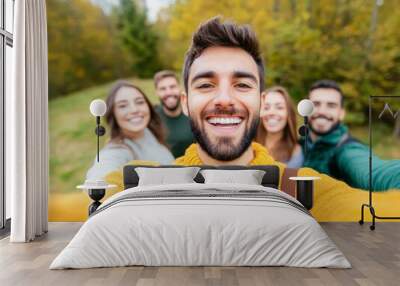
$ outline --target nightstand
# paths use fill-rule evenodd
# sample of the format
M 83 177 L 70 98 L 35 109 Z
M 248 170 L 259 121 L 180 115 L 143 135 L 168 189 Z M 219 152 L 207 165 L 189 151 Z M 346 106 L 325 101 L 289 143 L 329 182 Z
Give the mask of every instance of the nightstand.
M 291 177 L 288 179 L 296 181 L 296 199 L 299 201 L 309 210 L 313 207 L 313 184 L 315 180 L 319 180 L 321 178 L 319 177 L 308 177 L 304 176 L 306 177 Z
M 117 187 L 116 185 L 111 185 L 101 180 L 97 180 L 99 181 L 94 181 L 89 183 L 87 180 L 84 185 L 78 185 L 77 188 L 80 189 L 87 190 L 88 192 L 89 197 L 93 200 L 93 203 L 89 206 L 88 210 L 89 216 L 94 212 L 97 210 L 97 209 L 101 204 L 100 200 L 104 197 L 107 189 L 109 189 Z

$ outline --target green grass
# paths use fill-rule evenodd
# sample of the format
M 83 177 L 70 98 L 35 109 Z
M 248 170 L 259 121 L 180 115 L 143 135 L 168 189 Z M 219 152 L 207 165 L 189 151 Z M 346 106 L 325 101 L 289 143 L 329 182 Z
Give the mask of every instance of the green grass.
M 88 169 L 92 164 L 96 155 L 96 137 L 94 133 L 95 125 L 95 120 L 89 111 L 90 102 L 94 99 L 98 98 L 105 99 L 107 95 L 112 83 L 106 84 L 76 92 L 64 97 L 54 99 L 49 102 L 50 155 L 50 184 L 51 192 L 70 192 L 75 190 L 75 186 L 83 183 Z M 134 79 L 133 82 L 139 86 L 154 104 L 158 101 L 155 95 L 152 80 L 144 80 Z M 103 146 L 108 137 L 107 134 L 101 140 L 100 146 Z
M 111 84 L 109 83 L 70 94 L 70 95 L 49 101 L 50 149 L 50 184 L 51 192 L 71 192 L 75 190 L 75 186 L 83 183 L 88 169 L 92 164 L 96 155 L 96 137 L 94 133 L 95 125 L 95 120 L 89 111 L 89 105 L 92 100 L 98 98 L 105 99 L 110 88 Z M 398 148 L 400 141 L 391 136 L 392 130 L 386 126 L 374 126 L 374 152 L 385 158 L 400 158 L 400 148 Z M 139 86 L 143 90 L 154 104 L 158 101 L 155 95 L 152 80 L 135 80 L 132 81 Z M 368 126 L 351 127 L 352 134 L 364 142 L 368 143 Z M 103 146 L 108 137 L 106 133 L 106 137 L 101 138 L 101 146 Z

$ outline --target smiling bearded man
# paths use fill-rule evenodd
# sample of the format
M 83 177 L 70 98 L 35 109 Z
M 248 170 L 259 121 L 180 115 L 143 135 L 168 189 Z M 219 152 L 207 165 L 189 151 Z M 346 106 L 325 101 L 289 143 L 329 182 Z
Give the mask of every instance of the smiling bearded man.
M 224 162 L 230 162 L 242 157 L 242 163 L 247 163 L 251 158 L 249 147 L 256 133 L 259 120 L 260 100 L 259 92 L 260 90 L 257 72 L 257 67 L 251 56 L 241 49 L 229 47 L 212 47 L 203 52 L 192 64 L 189 79 L 190 83 L 188 89 L 189 97 L 183 96 L 183 103 L 187 105 L 183 112 L 188 113 L 193 133 L 201 148 L 202 155 Z M 223 64 L 229 61 L 229 65 Z M 208 66 L 211 62 L 213 67 Z
M 187 147 L 194 142 L 193 134 L 190 127 L 189 120 L 185 114 L 183 114 L 180 102 L 181 90 L 178 78 L 173 71 L 166 70 L 158 71 L 154 76 L 154 83 L 156 94 L 159 98 L 160 102 L 159 106 L 155 107 L 155 111 L 157 112 L 161 119 L 167 132 L 166 141 L 167 145 L 174 156 L 176 158 L 183 155 Z
M 309 92 L 309 98 L 313 103 L 315 107 L 314 112 L 310 118 L 310 126 L 312 131 L 307 141 L 308 150 L 305 154 L 304 166 L 312 168 L 320 172 L 344 181 L 351 186 L 357 188 L 368 189 L 370 184 L 369 177 L 369 160 L 370 152 L 369 148 L 353 137 L 351 135 L 347 126 L 343 121 L 345 117 L 344 96 L 343 92 L 339 85 L 334 81 L 330 80 L 319 80 L 312 85 Z M 388 189 L 400 189 L 400 160 L 385 160 L 372 153 L 371 161 L 373 162 L 371 169 L 373 176 L 371 187 L 373 191 L 384 191 Z M 303 139 L 301 143 L 304 147 L 306 143 Z
M 234 164 L 248 165 L 254 158 L 254 154 L 251 143 L 255 136 L 258 127 L 261 98 L 260 94 L 264 87 L 264 67 L 255 35 L 248 26 L 239 27 L 233 24 L 227 23 L 222 25 L 217 18 L 208 22 L 199 29 L 193 38 L 193 45 L 186 55 L 183 74 L 185 87 L 185 93 L 182 97 L 183 112 L 189 116 L 192 130 L 198 144 L 192 145 L 190 150 L 194 149 L 204 163 L 213 165 Z M 182 159 L 177 158 L 177 163 Z

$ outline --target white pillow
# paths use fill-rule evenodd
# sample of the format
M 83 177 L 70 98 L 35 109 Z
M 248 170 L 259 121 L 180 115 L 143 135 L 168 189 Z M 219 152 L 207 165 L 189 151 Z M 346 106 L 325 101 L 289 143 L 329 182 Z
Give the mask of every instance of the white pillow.
M 195 183 L 194 179 L 201 168 L 197 167 L 193 167 L 171 168 L 153 168 L 139 167 L 135 169 L 139 177 L 138 185 L 140 186 L 157 185 L 174 184 Z
M 204 178 L 206 183 L 227 183 L 244 184 L 257 185 L 261 185 L 264 176 L 266 172 L 261 170 L 221 170 L 209 169 L 207 170 L 203 170 L 200 172 Z

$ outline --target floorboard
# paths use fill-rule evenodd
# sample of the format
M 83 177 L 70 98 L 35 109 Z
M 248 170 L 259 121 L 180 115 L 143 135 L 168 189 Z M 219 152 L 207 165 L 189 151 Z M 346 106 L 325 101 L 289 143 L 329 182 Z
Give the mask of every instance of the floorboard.
M 314 269 L 279 267 L 130 267 L 91 269 L 79 270 L 48 270 L 49 265 L 59 252 L 64 248 L 81 226 L 81 223 L 50 223 L 48 233 L 31 243 L 9 243 L 9 238 L 0 239 L 0 285 L 4 286 L 31 285 L 65 285 L 69 286 L 78 285 L 125 285 L 148 286 L 178 286 L 182 285 L 205 286 L 214 286 L 218 285 L 235 286 L 294 285 L 316 286 L 321 285 L 382 285 L 386 286 L 399 285 L 400 263 L 400 223 L 386 222 L 378 223 L 376 231 L 370 231 L 367 225 L 361 226 L 356 223 L 325 223 L 321 224 L 330 237 L 343 252 L 352 264 L 353 269 Z

